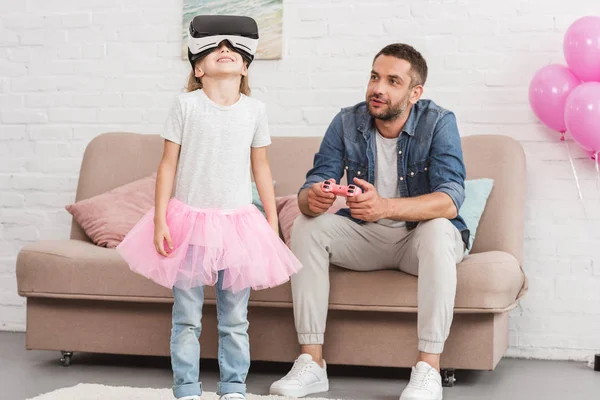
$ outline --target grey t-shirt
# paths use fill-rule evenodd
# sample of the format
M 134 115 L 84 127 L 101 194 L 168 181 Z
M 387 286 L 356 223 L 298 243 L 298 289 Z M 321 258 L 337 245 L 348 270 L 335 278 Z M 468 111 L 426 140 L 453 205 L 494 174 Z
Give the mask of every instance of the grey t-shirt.
M 250 204 L 252 200 L 252 192 L 250 166 L 250 147 L 263 147 L 271 144 L 265 106 L 262 102 L 242 94 L 239 100 L 231 106 L 221 106 L 212 101 L 201 89 L 178 96 L 173 105 L 161 136 L 168 140 L 181 145 L 176 177 L 175 198 L 193 207 L 208 209 L 232 210 Z
M 397 198 L 401 197 L 398 185 L 398 167 L 397 138 L 384 138 L 375 128 L 376 157 L 375 187 L 380 196 L 384 198 Z M 387 219 L 381 219 L 376 223 L 392 227 L 404 227 L 406 222 Z

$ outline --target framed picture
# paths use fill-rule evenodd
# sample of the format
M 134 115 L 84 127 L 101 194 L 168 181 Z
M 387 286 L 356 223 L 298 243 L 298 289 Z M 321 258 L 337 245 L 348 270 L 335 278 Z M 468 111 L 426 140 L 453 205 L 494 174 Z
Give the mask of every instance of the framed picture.
M 280 59 L 282 55 L 282 34 L 283 0 L 183 0 L 182 46 L 182 58 L 187 61 L 187 46 L 189 23 L 196 15 L 229 15 L 248 16 L 254 18 L 257 22 L 259 30 L 259 45 L 254 59 Z

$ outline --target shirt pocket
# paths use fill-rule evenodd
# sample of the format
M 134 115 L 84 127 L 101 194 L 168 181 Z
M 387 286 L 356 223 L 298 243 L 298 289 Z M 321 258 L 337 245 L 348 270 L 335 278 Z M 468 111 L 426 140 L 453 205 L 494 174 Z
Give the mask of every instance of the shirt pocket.
M 367 175 L 368 169 L 366 165 L 347 158 L 344 161 L 344 169 L 345 167 L 348 183 L 349 184 L 354 184 L 353 180 L 355 176 L 360 179 L 367 180 Z
M 425 161 L 416 162 L 409 165 L 407 171 L 407 182 L 410 196 L 416 196 L 426 194 L 430 192 L 429 185 L 429 160 L 423 160 Z

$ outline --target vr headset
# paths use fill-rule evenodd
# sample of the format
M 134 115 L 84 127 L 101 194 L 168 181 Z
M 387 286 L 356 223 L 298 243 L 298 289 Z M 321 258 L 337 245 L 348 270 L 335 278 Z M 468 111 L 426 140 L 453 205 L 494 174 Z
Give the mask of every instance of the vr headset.
M 189 26 L 188 45 L 188 58 L 193 68 L 196 60 L 204 56 L 214 50 L 222 41 L 227 40 L 236 51 L 247 61 L 248 65 L 253 61 L 258 45 L 259 34 L 256 21 L 250 17 L 240 16 L 212 15 L 203 15 L 194 17 Z

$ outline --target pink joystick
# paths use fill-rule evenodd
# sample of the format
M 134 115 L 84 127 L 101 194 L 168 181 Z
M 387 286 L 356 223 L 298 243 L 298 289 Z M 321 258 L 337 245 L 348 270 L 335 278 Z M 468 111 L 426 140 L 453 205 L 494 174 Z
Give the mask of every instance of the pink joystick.
M 356 196 L 361 194 L 362 192 L 361 188 L 357 186 L 352 184 L 347 186 L 337 184 L 332 181 L 328 180 L 322 183 L 322 190 L 327 193 L 331 192 L 332 193 L 339 196 L 350 197 Z

